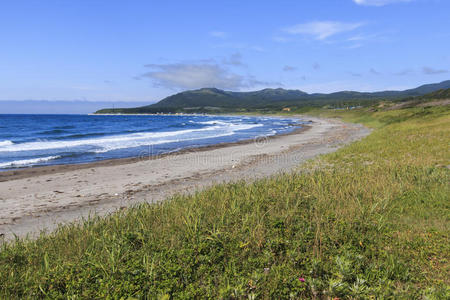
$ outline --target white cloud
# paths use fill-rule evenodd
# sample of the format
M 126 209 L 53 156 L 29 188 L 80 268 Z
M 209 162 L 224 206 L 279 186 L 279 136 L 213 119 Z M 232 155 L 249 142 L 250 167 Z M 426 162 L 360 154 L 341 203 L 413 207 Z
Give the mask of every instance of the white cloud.
M 405 2 L 409 2 L 413 0 L 354 0 L 352 1 L 359 5 L 372 6 L 382 6 L 394 3 Z
M 410 69 L 404 69 L 404 70 L 394 73 L 394 75 L 400 76 L 404 76 L 414 74 L 414 70 Z
M 428 75 L 435 75 L 448 73 L 450 71 L 447 69 L 439 69 L 427 66 L 424 66 L 421 70 L 423 74 Z M 415 70 L 410 68 L 409 69 L 405 69 L 399 72 L 394 73 L 394 75 L 401 76 L 411 75 L 416 74 L 420 71 L 419 70 Z
M 285 43 L 289 41 L 290 41 L 290 39 L 282 36 L 274 36 L 272 39 L 273 41 L 281 43 Z
M 360 35 L 356 35 L 358 36 L 353 36 L 347 39 L 347 41 L 353 42 L 356 41 L 361 41 L 366 39 L 366 38 Z
M 208 33 L 210 34 L 209 35 L 213 37 L 220 38 L 225 38 L 229 35 L 225 32 L 221 31 L 212 31 Z
M 352 42 L 371 41 L 381 41 L 385 39 L 385 37 L 381 34 L 356 34 L 358 35 L 350 36 L 347 40 L 347 41 Z
M 349 50 L 353 49 L 357 49 L 362 47 L 363 45 L 361 43 L 357 43 L 349 46 L 344 47 L 344 49 L 349 49 Z
M 381 73 L 376 70 L 377 69 L 371 68 L 370 67 L 369 73 L 373 75 L 380 75 Z
M 363 25 L 363 23 L 350 23 L 330 21 L 317 21 L 313 22 L 298 24 L 284 29 L 284 31 L 290 34 L 296 34 L 309 35 L 313 36 L 316 40 L 324 40 L 334 35 L 355 30 Z
M 430 67 L 426 67 L 426 66 L 422 68 L 422 72 L 427 75 L 432 75 L 448 73 L 448 70 L 444 69 L 437 69 Z
M 265 49 L 257 45 L 251 45 L 243 43 L 221 43 L 223 44 L 218 44 L 211 46 L 214 48 L 229 48 L 239 50 L 250 50 L 260 52 L 264 52 L 265 50 Z
M 140 77 L 147 77 L 153 79 L 156 85 L 169 88 L 182 89 L 191 89 L 207 87 L 213 87 L 229 89 L 239 88 L 244 86 L 244 80 L 242 76 L 229 72 L 218 64 L 196 63 L 175 63 L 171 64 L 152 64 L 145 66 L 153 70 L 144 74 Z
M 362 77 L 363 75 L 361 73 L 353 72 L 349 72 L 350 75 L 354 77 Z
M 232 55 L 221 64 L 213 60 L 203 60 L 191 62 L 180 63 L 152 64 L 144 65 L 151 70 L 139 76 L 136 79 L 150 78 L 156 86 L 164 87 L 177 90 L 202 88 L 207 87 L 213 87 L 221 89 L 237 90 L 259 86 L 279 86 L 282 84 L 277 82 L 262 81 L 249 74 L 244 76 L 230 71 L 225 65 L 243 65 L 239 52 Z
M 223 64 L 235 66 L 245 66 L 245 65 L 242 61 L 242 55 L 238 52 L 237 52 L 233 54 L 228 58 L 223 59 Z
M 296 71 L 297 69 L 298 68 L 293 66 L 287 65 L 286 64 L 283 68 L 283 71 L 288 72 Z

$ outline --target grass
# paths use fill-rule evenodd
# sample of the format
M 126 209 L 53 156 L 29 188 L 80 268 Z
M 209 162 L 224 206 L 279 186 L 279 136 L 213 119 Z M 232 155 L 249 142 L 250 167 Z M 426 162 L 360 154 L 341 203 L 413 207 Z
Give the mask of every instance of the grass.
M 18 240 L 3 245 L 0 254 L 0 298 L 154 298 L 159 299 L 182 298 L 304 299 L 351 298 L 446 299 L 450 298 L 449 245 L 449 169 L 450 115 L 448 106 L 380 112 L 364 110 L 345 111 L 315 110 L 310 113 L 362 123 L 374 128 L 374 132 L 363 140 L 309 162 L 303 172 L 286 174 L 248 184 L 244 182 L 220 185 L 190 196 L 178 196 L 157 205 L 141 205 L 104 218 L 93 218 L 80 225 L 62 226 L 57 232 L 32 240 Z

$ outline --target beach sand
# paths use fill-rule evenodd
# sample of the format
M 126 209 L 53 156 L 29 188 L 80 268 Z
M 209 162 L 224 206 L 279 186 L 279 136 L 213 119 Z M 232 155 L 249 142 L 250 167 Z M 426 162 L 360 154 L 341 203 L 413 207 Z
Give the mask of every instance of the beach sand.
M 94 214 L 103 215 L 143 202 L 152 203 L 163 200 L 176 193 L 186 193 L 195 191 L 217 183 L 228 182 L 244 179 L 249 181 L 282 172 L 288 172 L 300 167 L 301 163 L 318 155 L 334 151 L 341 146 L 359 139 L 369 134 L 370 130 L 360 125 L 344 123 L 333 119 L 322 119 L 299 115 L 304 120 L 311 120 L 312 124 L 292 133 L 271 138 L 259 138 L 249 141 L 225 144 L 186 150 L 162 156 L 149 156 L 147 152 L 137 158 L 111 160 L 85 164 L 38 167 L 4 172 L 0 172 L 0 233 L 6 241 L 15 235 L 35 237 L 41 230 L 52 231 L 61 223 L 73 222 Z

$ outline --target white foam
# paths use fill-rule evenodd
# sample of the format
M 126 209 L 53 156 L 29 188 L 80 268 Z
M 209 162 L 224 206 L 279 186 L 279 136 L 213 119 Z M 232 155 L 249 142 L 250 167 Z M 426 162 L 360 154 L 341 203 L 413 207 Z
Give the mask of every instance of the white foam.
M 14 144 L 12 141 L 6 140 L 4 141 L 0 141 L 0 147 L 3 146 L 8 146 Z
M 63 141 L 40 141 L 17 144 L 0 145 L 0 152 L 9 152 L 36 151 L 58 149 L 64 149 L 78 147 L 89 147 L 83 151 L 91 151 L 99 153 L 105 152 L 117 149 L 121 149 L 134 147 L 160 144 L 173 142 L 193 140 L 231 135 L 237 131 L 250 129 L 255 127 L 264 126 L 261 124 L 236 124 L 223 122 L 211 121 L 210 125 L 214 124 L 214 126 L 209 126 L 204 128 L 162 132 L 154 132 L 136 133 L 125 135 L 120 135 L 98 138 Z
M 154 141 L 150 143 L 148 141 L 144 141 L 140 142 L 139 141 L 135 141 L 131 144 L 119 144 L 103 146 L 105 147 L 103 149 L 92 151 L 95 153 L 103 153 L 114 150 L 129 148 L 134 147 L 145 146 L 149 146 L 162 144 L 180 142 L 197 140 L 207 138 L 214 138 L 232 135 L 235 132 L 228 132 L 226 133 L 212 135 L 205 137 L 198 137 L 194 138 L 192 137 L 184 139 L 167 139 L 158 141 Z
M 209 121 L 196 122 L 197 124 L 212 125 L 229 125 L 233 123 L 230 123 L 217 120 L 213 120 Z
M 10 168 L 28 166 L 33 165 L 39 163 L 41 163 L 60 158 L 60 156 L 47 156 L 49 157 L 36 158 L 34 159 L 18 160 L 10 162 L 0 163 L 0 168 Z
M 195 130 L 186 130 L 183 132 L 195 132 L 215 130 L 215 133 L 204 135 L 199 135 L 195 136 L 191 135 L 183 137 L 181 134 L 178 138 L 166 139 L 155 140 L 149 141 L 145 139 L 143 140 L 134 140 L 129 143 L 115 143 L 107 145 L 103 145 L 103 149 L 96 150 L 93 152 L 98 153 L 103 153 L 114 150 L 129 148 L 133 147 L 148 146 L 170 143 L 198 140 L 208 138 L 214 138 L 228 136 L 233 135 L 237 131 L 249 129 L 256 127 L 264 126 L 261 124 L 226 124 L 231 126 L 226 130 L 217 126 Z M 217 131 L 219 127 L 222 131 Z M 183 131 L 177 131 L 179 133 Z

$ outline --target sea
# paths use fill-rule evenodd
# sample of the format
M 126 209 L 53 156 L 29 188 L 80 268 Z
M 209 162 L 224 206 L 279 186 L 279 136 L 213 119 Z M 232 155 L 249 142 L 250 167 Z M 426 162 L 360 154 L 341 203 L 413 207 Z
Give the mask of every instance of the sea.
M 262 138 L 279 134 L 289 133 L 307 122 L 294 118 L 254 116 L 175 115 L 37 115 L 0 115 L 0 171 L 40 166 L 62 164 L 78 164 L 110 159 L 133 157 L 144 157 L 168 153 L 184 149 L 252 139 L 256 140 Z

